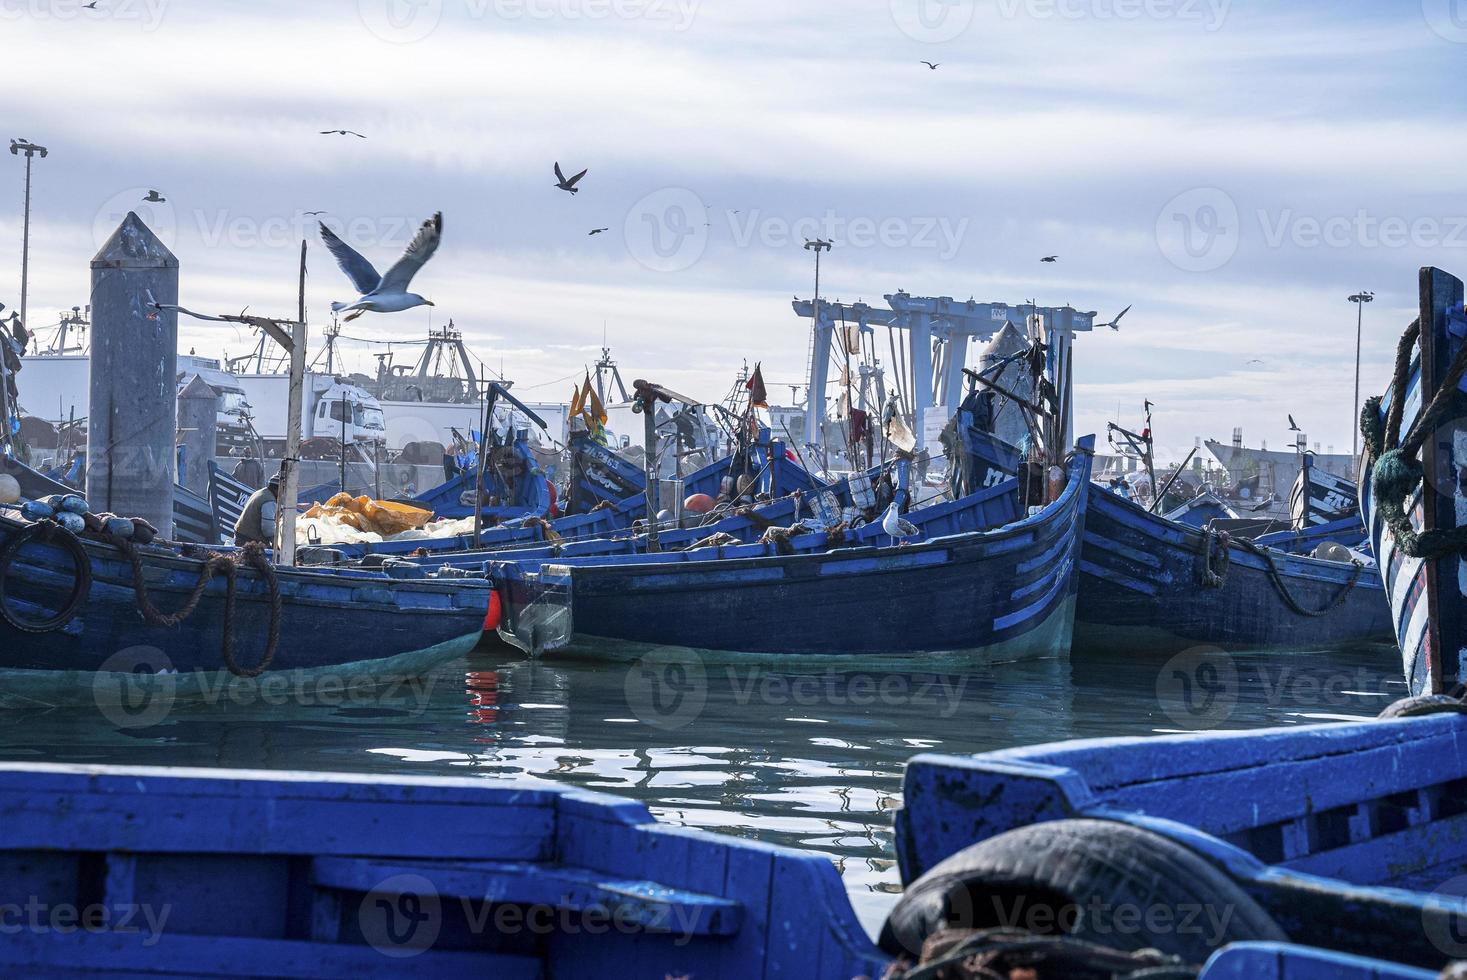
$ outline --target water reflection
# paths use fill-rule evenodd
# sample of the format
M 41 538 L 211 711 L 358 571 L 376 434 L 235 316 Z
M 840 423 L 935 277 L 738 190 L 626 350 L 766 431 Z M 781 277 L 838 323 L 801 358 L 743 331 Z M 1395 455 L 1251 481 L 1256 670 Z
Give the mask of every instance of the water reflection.
M 1209 726 L 1236 729 L 1369 717 L 1403 691 L 1393 648 L 1223 657 L 1208 651 L 1162 660 L 1074 655 L 1069 659 L 983 667 L 937 661 L 876 667 L 860 664 L 674 663 L 655 659 L 638 663 L 545 662 L 482 655 L 445 667 L 419 685 L 367 698 L 175 706 L 159 724 L 123 729 L 98 712 L 72 710 L 0 715 L 0 758 L 33 760 L 485 776 L 572 785 L 636 798 L 664 820 L 823 852 L 833 857 L 864 920 L 877 923 L 898 889 L 890 829 L 905 760 L 921 751 L 969 753 L 1065 738 L 1148 734 Z

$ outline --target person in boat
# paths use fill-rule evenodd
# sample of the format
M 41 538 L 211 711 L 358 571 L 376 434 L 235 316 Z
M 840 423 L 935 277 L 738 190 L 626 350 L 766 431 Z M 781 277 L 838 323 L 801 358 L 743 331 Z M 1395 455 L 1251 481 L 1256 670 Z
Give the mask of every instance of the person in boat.
M 256 542 L 269 545 L 274 543 L 278 510 L 278 492 L 281 478 L 278 473 L 272 476 L 265 487 L 254 492 L 248 499 L 235 526 L 234 543 L 240 545 Z

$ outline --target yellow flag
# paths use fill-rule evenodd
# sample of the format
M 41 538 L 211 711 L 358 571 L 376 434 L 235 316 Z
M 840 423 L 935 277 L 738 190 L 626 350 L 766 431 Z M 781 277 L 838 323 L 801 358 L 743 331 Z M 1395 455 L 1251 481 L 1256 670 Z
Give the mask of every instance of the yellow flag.
M 607 415 L 603 404 L 597 392 L 589 387 L 589 381 L 587 382 L 589 399 L 588 411 L 590 416 L 594 417 L 599 424 L 604 425 L 607 421 Z
M 582 413 L 584 406 L 584 389 L 578 386 L 573 388 L 572 397 L 570 401 L 569 412 L 569 417 L 574 417 Z

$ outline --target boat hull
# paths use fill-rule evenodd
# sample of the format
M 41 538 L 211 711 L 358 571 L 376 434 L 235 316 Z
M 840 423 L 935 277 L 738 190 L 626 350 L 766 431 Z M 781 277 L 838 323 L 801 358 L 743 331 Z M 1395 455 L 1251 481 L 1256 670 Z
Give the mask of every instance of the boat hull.
M 1204 644 L 1230 649 L 1267 648 L 1303 649 L 1390 640 L 1390 611 L 1374 574 L 1353 565 L 1270 551 L 1286 587 L 1303 609 L 1320 610 L 1340 600 L 1326 615 L 1313 617 L 1294 612 L 1273 580 L 1263 558 L 1235 542 L 1227 545 L 1226 570 L 1219 585 L 1207 586 L 1204 556 L 1209 538 L 1202 530 L 1165 520 L 1099 486 L 1092 484 L 1079 569 L 1080 587 L 1076 613 L 1075 642 L 1080 648 L 1122 652 L 1173 653 Z M 1214 559 L 1215 570 L 1222 571 L 1222 562 Z
M 813 554 L 759 558 L 698 560 L 694 551 L 681 559 L 610 564 L 546 564 L 534 572 L 507 574 L 491 565 L 491 574 L 507 593 L 509 613 L 500 635 L 531 654 L 560 652 L 618 659 L 630 654 L 672 647 L 689 651 L 790 656 L 891 655 L 960 652 L 996 659 L 1059 655 L 1068 652 L 1076 585 L 1075 566 L 1087 500 L 1090 453 L 1080 452 L 1072 464 L 1068 488 L 1039 514 L 997 529 L 950 535 L 910 546 L 845 548 Z
M 425 661 L 442 661 L 470 649 L 481 631 L 489 594 L 487 582 L 471 579 L 396 579 L 377 573 L 277 568 L 281 601 L 278 650 L 270 671 L 339 671 L 344 665 L 377 662 L 385 666 L 401 655 L 430 653 Z M 0 618 L 0 670 L 68 673 L 105 671 L 209 673 L 223 669 L 221 649 L 227 603 L 224 576 L 216 576 L 206 587 L 194 612 L 175 627 L 151 626 L 139 613 L 131 567 L 113 545 L 82 539 L 93 577 L 90 590 L 77 615 L 58 629 L 40 633 L 22 632 Z M 72 589 L 75 574 L 70 559 L 54 547 L 30 544 L 23 547 L 5 575 L 4 590 L 8 608 L 26 619 L 38 620 L 59 608 Z M 255 664 L 263 652 L 271 618 L 269 590 L 257 571 L 247 567 L 238 572 L 233 620 L 234 656 L 243 668 Z M 181 607 L 198 579 L 203 562 L 165 549 L 142 548 L 144 581 L 152 604 L 165 614 Z M 27 525 L 7 518 L 0 518 L 0 548 Z M 421 670 L 425 660 L 395 662 Z

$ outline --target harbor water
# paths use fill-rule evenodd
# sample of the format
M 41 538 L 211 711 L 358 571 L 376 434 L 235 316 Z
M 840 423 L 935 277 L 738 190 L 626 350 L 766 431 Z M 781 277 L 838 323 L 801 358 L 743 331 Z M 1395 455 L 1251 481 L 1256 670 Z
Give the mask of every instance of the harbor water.
M 0 714 L 0 759 L 24 761 L 317 770 L 515 779 L 579 787 L 638 799 L 665 821 L 816 851 L 834 860 L 863 923 L 874 930 L 901 890 L 892 850 L 891 815 L 900 802 L 903 764 L 919 752 L 972 753 L 1069 738 L 1147 735 L 1212 728 L 1239 729 L 1369 718 L 1404 692 L 1393 647 L 1227 655 L 1202 648 L 1167 659 L 1074 654 L 1068 659 L 984 666 L 924 659 L 921 665 L 781 664 L 652 658 L 621 664 L 581 661 L 530 661 L 502 650 L 476 653 L 414 683 L 375 693 L 349 689 L 299 698 L 287 686 L 220 689 L 210 704 L 174 703 L 157 697 L 97 710 L 10 710 Z

